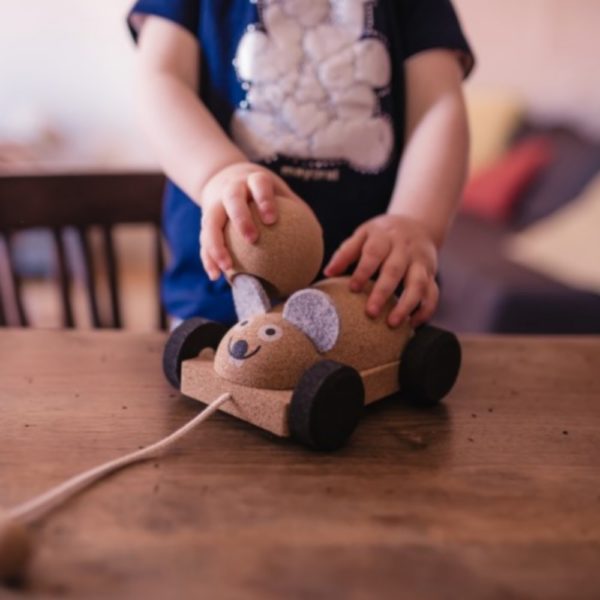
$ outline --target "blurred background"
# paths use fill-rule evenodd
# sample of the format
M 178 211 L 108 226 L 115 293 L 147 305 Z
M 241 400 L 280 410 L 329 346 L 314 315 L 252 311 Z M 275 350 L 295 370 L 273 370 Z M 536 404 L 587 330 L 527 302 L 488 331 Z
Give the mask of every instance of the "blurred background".
M 155 328 L 160 322 L 157 301 L 157 273 L 162 267 L 156 231 L 162 182 L 157 165 L 137 129 L 133 98 L 134 49 L 123 21 L 131 0 L 106 0 L 100 4 L 73 0 L 0 0 L 0 241 L 0 325 L 25 323 L 36 326 L 122 326 L 139 330 Z M 600 333 L 600 153 L 600 78 L 598 74 L 600 3 L 594 0 L 453 0 L 478 58 L 478 67 L 466 86 L 473 141 L 470 177 L 457 221 L 444 249 L 441 262 L 442 299 L 437 322 L 460 332 L 535 333 Z M 91 207 L 82 208 L 90 196 Z

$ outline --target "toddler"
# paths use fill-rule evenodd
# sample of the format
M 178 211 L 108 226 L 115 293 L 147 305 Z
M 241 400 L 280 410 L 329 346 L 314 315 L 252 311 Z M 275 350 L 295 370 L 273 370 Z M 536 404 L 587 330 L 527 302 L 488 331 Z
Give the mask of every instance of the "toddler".
M 324 229 L 326 257 L 324 276 L 337 276 L 351 269 L 350 288 L 360 292 L 371 278 L 376 279 L 365 308 L 375 318 L 402 282 L 402 293 L 387 322 L 395 328 L 409 317 L 415 327 L 431 317 L 438 303 L 437 254 L 451 221 L 464 183 L 468 151 L 468 132 L 461 82 L 473 67 L 473 57 L 450 0 L 137 0 L 128 18 L 139 47 L 139 95 L 142 123 L 169 178 L 164 211 L 164 228 L 172 259 L 164 278 L 163 300 L 169 314 L 180 319 L 197 315 L 230 324 L 236 320 L 229 286 L 221 274 L 232 266 L 222 231 L 228 220 L 252 243 L 259 237 L 249 206 L 254 202 L 264 225 L 276 223 L 275 194 L 309 203 Z

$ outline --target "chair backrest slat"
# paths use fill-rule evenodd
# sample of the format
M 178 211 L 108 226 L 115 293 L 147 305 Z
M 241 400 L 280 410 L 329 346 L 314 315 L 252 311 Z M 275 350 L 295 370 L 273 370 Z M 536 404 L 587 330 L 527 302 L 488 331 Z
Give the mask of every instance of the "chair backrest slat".
M 8 318 L 5 307 L 5 297 L 7 285 L 2 285 L 7 275 L 7 270 L 8 258 L 6 255 L 6 241 L 5 236 L 0 230 L 0 328 L 9 325 Z
M 110 226 L 102 226 L 103 245 L 105 258 L 108 278 L 110 307 L 111 308 L 112 326 L 118 328 L 122 328 L 122 320 L 119 299 L 119 281 L 116 258 L 115 244 L 113 232 Z
M 156 281 L 157 297 L 161 298 L 161 280 L 165 267 L 165 263 L 162 236 L 160 229 L 156 229 L 154 233 L 154 243 L 156 267 L 155 272 L 157 274 Z M 167 329 L 167 317 L 162 302 L 158 302 L 158 314 L 157 316 L 160 329 L 163 330 Z
M 7 321 L 4 308 L 4 302 L 1 291 L 0 289 L 0 327 L 4 327 L 8 325 Z
M 61 228 L 51 228 L 56 265 L 56 278 L 60 295 L 63 318 L 63 326 L 67 328 L 73 328 L 75 324 L 73 309 L 71 298 L 71 272 L 67 260 L 67 254 Z
M 93 253 L 90 246 L 89 235 L 89 229 L 85 227 L 79 227 L 75 229 L 82 258 L 83 277 L 85 289 L 91 321 L 94 328 L 101 328 L 102 324 L 100 316 L 95 273 L 95 267 Z
M 15 267 L 15 261 L 12 234 L 5 235 L 5 241 L 6 255 L 8 259 L 8 270 L 12 292 L 12 300 L 15 308 L 19 326 L 24 327 L 28 327 L 28 320 L 23 300 L 22 287 L 22 281 Z

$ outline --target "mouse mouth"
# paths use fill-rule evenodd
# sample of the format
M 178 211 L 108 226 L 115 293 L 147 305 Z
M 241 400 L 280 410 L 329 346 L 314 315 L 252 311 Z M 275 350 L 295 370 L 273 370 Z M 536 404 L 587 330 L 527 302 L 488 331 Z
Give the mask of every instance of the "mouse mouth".
M 256 355 L 260 351 L 261 347 L 260 345 L 256 347 L 253 351 L 244 353 L 240 353 L 238 349 L 236 352 L 236 347 L 237 343 L 232 345 L 233 339 L 234 338 L 230 338 L 228 344 L 228 352 L 230 359 L 235 365 L 239 367 L 246 360 Z

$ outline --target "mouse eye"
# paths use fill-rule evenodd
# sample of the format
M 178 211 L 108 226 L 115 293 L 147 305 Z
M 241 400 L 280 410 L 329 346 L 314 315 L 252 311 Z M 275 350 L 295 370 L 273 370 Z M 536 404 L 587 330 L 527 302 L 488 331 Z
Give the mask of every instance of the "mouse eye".
M 248 324 L 248 320 L 243 320 L 245 321 L 242 321 L 237 324 L 238 326 L 243 328 L 244 327 Z
M 266 342 L 270 342 L 275 341 L 281 338 L 283 334 L 282 329 L 277 326 L 273 325 L 265 325 L 259 329 L 258 334 L 260 339 Z

